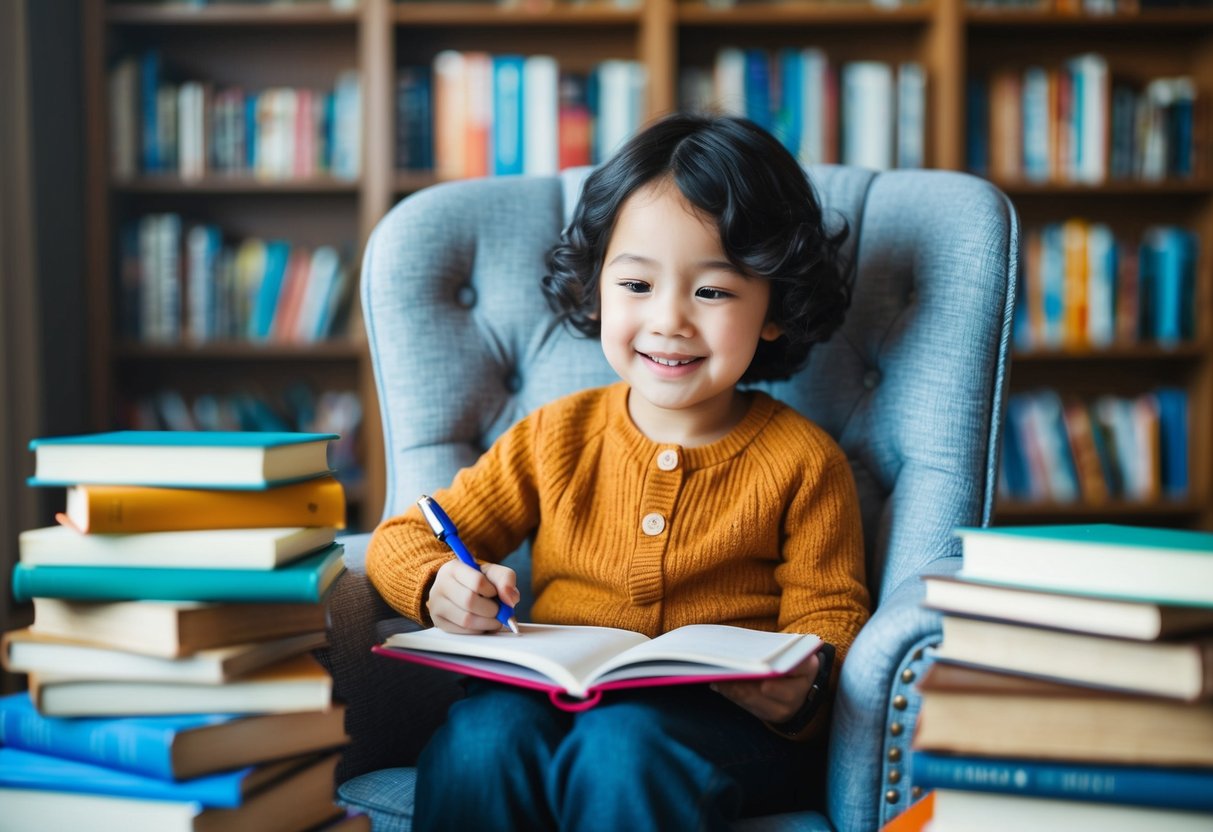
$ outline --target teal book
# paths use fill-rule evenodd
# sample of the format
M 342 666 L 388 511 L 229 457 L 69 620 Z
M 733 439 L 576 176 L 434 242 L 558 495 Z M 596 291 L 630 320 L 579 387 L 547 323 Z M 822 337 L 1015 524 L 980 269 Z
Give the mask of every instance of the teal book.
M 233 431 L 119 431 L 86 435 L 32 439 L 29 446 L 35 454 L 35 472 L 28 484 L 38 486 L 60 486 L 80 484 L 243 489 L 262 489 L 332 474 L 327 458 L 329 443 L 340 436 L 328 433 Z
M 1166 604 L 1213 607 L 1213 532 L 1106 524 L 1090 524 L 956 529 L 962 540 L 963 564 L 960 576 L 969 580 L 1027 588 Z
M 38 597 L 96 601 L 139 600 L 296 603 L 319 602 L 343 570 L 343 544 L 334 543 L 318 552 L 273 570 L 62 566 L 33 566 L 19 563 L 14 567 L 12 589 L 14 598 L 19 603 Z
M 1081 762 L 960 756 L 915 750 L 912 755 L 912 783 L 925 791 L 937 788 L 1001 793 L 1050 798 L 1213 812 L 1213 769 L 1095 764 Z
M 210 807 L 234 808 L 242 805 L 247 793 L 277 776 L 300 764 L 297 760 L 255 768 L 249 767 L 182 781 L 161 780 L 58 757 L 41 754 L 10 747 L 0 747 L 0 788 L 44 790 L 73 792 L 166 801 L 188 802 Z
M 201 714 L 114 717 L 59 717 L 43 715 L 35 708 L 28 691 L 0 698 L 0 745 L 162 780 L 184 780 L 343 745 L 348 740 L 344 732 L 344 708 L 338 704 L 325 711 L 242 715 L 205 713 Z

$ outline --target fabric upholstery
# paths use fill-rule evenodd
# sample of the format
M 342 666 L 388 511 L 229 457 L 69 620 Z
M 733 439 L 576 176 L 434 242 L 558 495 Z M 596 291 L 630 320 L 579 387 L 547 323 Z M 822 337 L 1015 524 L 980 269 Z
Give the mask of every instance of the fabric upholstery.
M 816 346 L 807 367 L 792 380 L 759 386 L 805 413 L 834 436 L 848 455 L 862 500 L 868 577 L 876 609 L 844 665 L 831 733 L 825 803 L 816 813 L 747 820 L 736 828 L 761 832 L 806 829 L 873 830 L 909 805 L 908 746 L 918 701 L 911 681 L 921 674 L 939 637 L 939 617 L 920 607 L 922 573 L 956 571 L 960 553 L 955 526 L 988 524 L 992 513 L 1019 247 L 1017 218 L 1007 199 L 992 185 L 965 174 L 936 171 L 877 172 L 838 166 L 809 168 L 828 216 L 851 227 L 845 251 L 855 264 L 854 300 L 844 325 L 827 344 Z M 362 303 L 380 401 L 389 476 L 384 516 L 400 512 L 422 493 L 446 484 L 522 414 L 571 391 L 615 380 L 596 343 L 554 326 L 538 288 L 546 251 L 568 219 L 586 169 L 550 178 L 495 178 L 438 185 L 403 200 L 379 223 L 363 260 Z M 450 675 L 370 657 L 377 621 L 393 615 L 368 585 L 361 564 L 366 535 L 347 538 L 347 572 L 331 594 L 331 645 L 321 656 L 335 674 L 337 694 L 349 703 L 348 730 L 353 740 L 339 771 L 343 798 L 359 806 L 399 793 L 401 819 L 408 804 L 405 771 L 459 689 Z M 510 563 L 525 571 L 525 551 Z

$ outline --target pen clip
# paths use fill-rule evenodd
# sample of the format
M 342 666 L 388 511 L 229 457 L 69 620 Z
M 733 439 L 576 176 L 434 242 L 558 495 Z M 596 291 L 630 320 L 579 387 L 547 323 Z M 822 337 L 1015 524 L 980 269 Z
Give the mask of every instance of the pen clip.
M 423 494 L 417 502 L 428 524 L 439 541 L 445 541 L 446 537 L 455 532 L 453 524 L 442 508 L 427 495 Z

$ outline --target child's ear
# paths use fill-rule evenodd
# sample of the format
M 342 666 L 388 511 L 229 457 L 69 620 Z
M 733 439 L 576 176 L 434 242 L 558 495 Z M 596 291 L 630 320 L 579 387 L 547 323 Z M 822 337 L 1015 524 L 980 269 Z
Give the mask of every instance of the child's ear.
M 768 321 L 764 326 L 760 333 L 760 338 L 765 341 L 772 341 L 776 340 L 783 334 L 782 327 L 773 321 Z

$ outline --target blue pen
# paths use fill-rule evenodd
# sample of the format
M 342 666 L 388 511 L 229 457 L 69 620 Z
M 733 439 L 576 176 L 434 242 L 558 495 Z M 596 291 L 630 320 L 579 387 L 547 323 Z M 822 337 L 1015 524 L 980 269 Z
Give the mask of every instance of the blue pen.
M 460 539 L 456 526 L 437 502 L 424 493 L 417 502 L 425 518 L 437 538 L 451 548 L 460 561 L 472 568 L 481 571 L 477 562 Z M 514 616 L 514 608 L 497 598 L 499 608 L 495 618 L 516 635 L 521 635 Z

